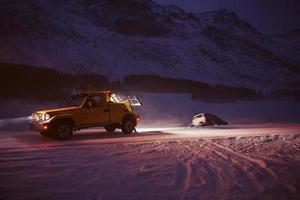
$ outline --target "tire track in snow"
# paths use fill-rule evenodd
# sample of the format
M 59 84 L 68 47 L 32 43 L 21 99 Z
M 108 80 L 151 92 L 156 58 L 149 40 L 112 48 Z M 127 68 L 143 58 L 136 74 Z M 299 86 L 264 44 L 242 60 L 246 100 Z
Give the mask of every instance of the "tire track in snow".
M 186 145 L 187 144 L 183 144 L 182 147 L 187 154 L 185 156 L 184 161 L 183 159 L 184 166 L 186 173 L 186 175 L 182 185 L 182 189 L 185 193 L 188 192 L 189 189 L 192 183 L 191 184 L 191 179 L 193 176 L 192 164 L 201 157 L 199 157 L 199 152 L 193 150 L 193 148 L 191 148 L 192 144 Z M 208 143 L 206 141 L 199 145 L 200 149 L 201 148 Z
M 188 192 L 189 188 L 190 188 L 190 184 L 192 175 L 192 168 L 190 163 L 186 162 L 180 162 L 182 163 L 178 163 L 177 169 L 178 177 L 177 175 L 176 186 L 177 186 L 176 188 L 183 191 L 184 193 Z
M 218 165 L 208 165 L 212 167 L 210 168 L 215 168 L 214 170 L 216 175 L 218 178 L 218 183 L 216 186 L 216 194 L 218 194 L 218 198 L 221 199 L 227 199 L 226 196 L 224 197 L 227 193 L 233 186 L 230 184 L 235 181 L 229 179 L 231 178 L 235 179 L 235 173 L 237 172 L 241 173 L 247 177 L 251 184 L 260 191 L 264 191 L 264 187 L 257 179 L 257 178 L 253 172 L 251 171 L 245 166 L 231 156 L 229 156 L 218 150 L 217 150 L 216 146 L 212 145 L 210 141 L 208 140 L 206 144 L 209 144 L 203 147 L 206 151 L 212 155 L 211 159 L 215 159 L 217 161 L 225 162 L 225 167 L 226 165 L 228 166 L 230 171 L 225 171 L 224 168 L 223 168 L 219 166 L 224 166 L 224 164 Z M 242 184 L 236 182 L 234 183 L 241 186 L 244 184 Z
M 264 171 L 268 173 L 274 180 L 276 182 L 280 185 L 281 185 L 293 193 L 296 193 L 297 191 L 293 186 L 284 184 L 281 183 L 277 175 L 272 169 L 267 166 L 266 162 L 260 159 L 253 158 L 237 152 L 229 148 L 213 142 L 211 141 L 209 141 L 211 144 L 237 157 L 241 158 L 245 160 L 253 163 Z M 254 174 L 251 174 L 251 176 L 254 176 Z M 235 162 L 239 163 L 238 161 Z M 246 168 L 243 169 L 246 170 Z
M 209 145 L 208 141 L 202 141 L 200 145 L 197 141 L 197 143 L 191 144 L 186 144 L 180 141 L 180 148 L 177 147 L 175 152 L 171 150 L 171 154 L 176 161 L 178 162 L 177 167 L 177 177 L 175 183 L 176 189 L 183 192 L 182 200 L 186 198 L 193 183 L 192 179 L 198 176 L 193 168 L 194 164 L 200 161 L 206 163 L 200 171 L 205 170 L 210 174 L 210 176 L 214 181 L 209 180 L 208 183 L 213 183 L 213 187 L 215 192 L 220 199 L 223 199 L 223 196 L 228 189 L 228 185 L 226 183 L 226 178 L 224 177 L 224 173 L 223 169 L 209 162 L 206 162 L 207 157 L 209 154 L 211 158 L 215 158 L 214 153 L 209 149 L 205 146 Z M 204 152 L 200 153 L 199 154 L 199 150 L 195 150 L 195 148 L 200 149 Z
M 250 157 L 243 154 L 237 152 L 229 148 L 218 144 L 210 141 L 211 144 L 216 146 L 217 147 L 221 148 L 221 149 L 226 151 L 236 156 L 244 159 L 251 162 L 256 164 L 258 166 L 266 171 L 270 175 L 274 178 L 276 179 L 278 178 L 275 172 L 267 166 L 265 162 L 262 160 Z
M 182 197 L 183 200 L 186 196 L 187 192 L 189 191 L 192 174 L 192 159 L 191 161 L 192 156 L 189 154 L 189 150 L 184 144 L 183 146 L 181 141 L 176 141 L 181 148 L 177 148 L 175 151 L 169 147 L 166 152 L 165 150 L 164 153 L 172 156 L 173 158 L 177 163 L 177 175 L 175 181 L 175 186 L 176 190 L 179 190 L 183 192 Z M 168 143 L 163 143 L 164 146 L 168 145 L 166 144 Z M 165 149 L 166 150 L 165 146 L 163 149 Z
M 214 149 L 214 153 L 218 156 L 224 160 L 226 160 L 228 162 L 228 165 L 230 165 L 229 163 L 232 163 L 238 167 L 235 169 L 240 170 L 243 172 L 243 173 L 251 182 L 259 191 L 263 191 L 264 188 L 262 184 L 260 184 L 255 175 L 255 174 L 248 169 L 244 166 L 237 160 L 232 157 L 230 157 L 226 155 L 220 151 Z
M 193 144 L 183 144 L 181 141 L 179 152 L 184 153 L 184 156 L 180 156 L 173 154 L 176 159 L 181 161 L 178 165 L 178 170 L 177 174 L 178 174 L 176 181 L 176 188 L 182 191 L 183 193 L 182 199 L 186 199 L 190 189 L 193 183 L 192 179 L 197 176 L 195 169 L 193 171 L 193 166 L 198 166 L 194 164 L 200 161 L 206 163 L 200 171 L 203 172 L 203 170 L 208 172 L 210 174 L 209 178 L 215 181 L 208 180 L 208 183 L 214 183 L 212 187 L 217 195 L 219 199 L 224 199 L 224 194 L 228 189 L 228 185 L 226 184 L 226 180 L 224 176 L 224 172 L 223 169 L 209 162 L 206 162 L 206 156 L 211 155 L 213 158 L 213 152 L 205 147 L 209 144 L 208 141 L 203 141 L 199 146 L 199 143 Z M 194 148 L 201 148 L 203 152 L 201 153 Z
M 182 191 L 182 199 L 188 198 L 187 197 L 187 195 L 190 189 L 192 183 L 192 179 L 194 174 L 193 165 L 195 161 L 199 156 L 197 152 L 197 155 L 192 149 L 191 150 L 190 145 L 183 144 L 185 143 L 181 141 L 178 141 L 174 142 L 178 144 L 176 149 L 169 148 L 168 143 L 163 143 L 162 142 L 164 151 L 162 152 L 164 153 L 172 156 L 172 157 L 177 163 L 177 175 L 175 181 L 175 186 L 176 190 Z

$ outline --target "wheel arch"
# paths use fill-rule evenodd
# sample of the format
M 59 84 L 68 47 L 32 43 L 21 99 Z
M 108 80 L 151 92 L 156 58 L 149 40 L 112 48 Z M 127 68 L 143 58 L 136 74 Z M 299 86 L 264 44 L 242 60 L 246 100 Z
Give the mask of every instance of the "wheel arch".
M 69 124 L 73 127 L 76 128 L 76 126 L 75 122 L 72 117 L 68 116 L 60 116 L 55 118 L 50 122 L 50 126 L 54 126 L 58 124 L 59 123 L 60 123 L 64 122 Z

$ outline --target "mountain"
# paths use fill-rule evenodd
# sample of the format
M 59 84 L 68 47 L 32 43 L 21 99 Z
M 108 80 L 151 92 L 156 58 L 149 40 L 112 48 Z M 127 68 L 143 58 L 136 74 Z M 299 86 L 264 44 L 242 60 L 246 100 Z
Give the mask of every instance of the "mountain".
M 284 43 L 287 45 L 292 46 L 294 49 L 299 51 L 300 43 L 300 29 L 296 29 L 296 30 L 289 31 L 288 33 L 283 34 L 279 34 L 269 35 L 268 37 L 279 42 Z
M 205 23 L 218 29 L 219 30 L 225 31 L 245 38 L 252 39 L 258 38 L 259 37 L 264 35 L 261 33 L 253 27 L 247 22 L 240 19 L 237 14 L 231 11 L 223 9 L 220 9 L 220 10 L 201 13 L 196 14 L 198 18 L 202 20 Z
M 242 20 L 233 12 L 227 10 L 221 9 L 221 10 L 202 13 L 197 14 L 198 17 L 202 19 L 205 23 L 218 29 L 223 31 L 228 32 L 251 42 L 271 52 L 282 59 L 299 66 L 300 62 L 300 50 L 299 52 L 300 44 L 300 30 L 294 30 L 289 32 L 289 33 L 277 35 L 264 35 L 258 31 L 248 23 Z
M 41 66 L 57 69 L 61 71 L 74 73 L 89 72 L 101 74 L 113 80 L 118 80 L 127 75 L 136 74 L 149 74 L 175 78 L 195 80 L 208 83 L 243 86 L 258 89 L 299 88 L 300 84 L 299 49 L 295 50 L 293 46 L 268 36 L 263 35 L 248 23 L 240 19 L 235 13 L 225 10 L 221 10 L 204 13 L 189 13 L 173 5 L 159 5 L 150 0 L 23 0 L 1 0 L 0 5 L 0 62 Z
M 289 60 L 290 62 L 300 66 L 300 29 L 296 29 L 284 34 L 278 34 L 270 35 L 266 36 L 266 38 L 273 41 L 274 42 L 268 44 L 271 46 L 269 47 L 274 49 L 274 53 L 276 53 L 284 58 Z

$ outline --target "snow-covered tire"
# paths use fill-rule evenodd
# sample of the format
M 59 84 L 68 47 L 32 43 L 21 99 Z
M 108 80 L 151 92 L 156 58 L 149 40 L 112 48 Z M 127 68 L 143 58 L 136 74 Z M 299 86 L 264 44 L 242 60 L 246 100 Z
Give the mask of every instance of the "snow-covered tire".
M 56 139 L 63 140 L 65 140 L 71 137 L 73 133 L 73 128 L 70 123 L 64 122 L 58 122 L 55 127 L 55 135 L 54 135 Z
M 127 117 L 123 119 L 121 125 L 121 129 L 124 134 L 130 134 L 134 131 L 136 124 L 136 123 L 133 117 Z

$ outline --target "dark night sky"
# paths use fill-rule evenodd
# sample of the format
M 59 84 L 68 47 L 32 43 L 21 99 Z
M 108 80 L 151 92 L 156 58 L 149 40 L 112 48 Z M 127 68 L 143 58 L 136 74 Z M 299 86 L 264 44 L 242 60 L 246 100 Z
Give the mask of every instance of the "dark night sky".
M 214 10 L 223 8 L 231 10 L 235 12 L 243 19 L 249 22 L 256 28 L 260 31 L 267 34 L 276 33 L 284 33 L 294 29 L 300 28 L 300 0 L 153 0 L 160 4 L 173 4 L 179 6 L 187 11 L 194 12 L 202 12 Z

